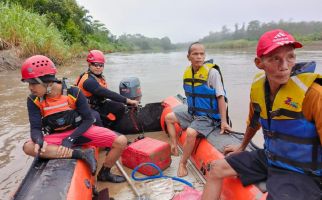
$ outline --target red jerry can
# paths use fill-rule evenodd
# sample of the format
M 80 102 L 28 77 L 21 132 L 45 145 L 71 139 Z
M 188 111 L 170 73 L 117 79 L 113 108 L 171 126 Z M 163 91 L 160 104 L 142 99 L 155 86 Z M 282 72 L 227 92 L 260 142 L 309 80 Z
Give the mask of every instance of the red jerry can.
M 133 169 L 137 166 L 142 163 L 149 162 L 156 164 L 159 168 L 163 170 L 170 166 L 171 162 L 171 153 L 170 146 L 168 143 L 148 137 L 144 137 L 146 138 L 137 141 L 129 145 L 124 151 L 121 157 L 123 165 L 129 168 Z M 149 176 L 157 174 L 159 172 L 154 168 L 148 165 L 140 168 L 138 171 L 143 174 Z

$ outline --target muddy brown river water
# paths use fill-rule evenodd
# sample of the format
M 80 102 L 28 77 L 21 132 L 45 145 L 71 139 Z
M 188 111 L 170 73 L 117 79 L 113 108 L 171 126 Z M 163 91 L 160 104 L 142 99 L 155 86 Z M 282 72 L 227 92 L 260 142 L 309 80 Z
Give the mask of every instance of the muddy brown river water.
M 32 158 L 25 156 L 22 150 L 22 145 L 29 137 L 29 126 L 26 109 L 26 100 L 28 93 L 27 85 L 20 82 L 20 71 L 12 71 L 0 73 L 0 178 L 0 199 L 9 199 L 16 189 L 23 178 L 31 163 Z M 172 52 L 168 53 L 142 53 L 130 54 L 118 53 L 106 55 L 107 61 L 104 73 L 112 90 L 118 91 L 119 82 L 124 78 L 133 76 L 140 78 L 143 96 L 142 100 L 142 104 L 162 101 L 163 98 L 180 93 L 183 94 L 182 83 L 182 75 L 188 63 L 185 52 Z M 254 57 L 254 49 L 252 52 L 244 51 L 212 51 L 207 53 L 207 58 L 214 58 L 215 62 L 221 67 L 225 82 L 225 86 L 229 100 L 229 109 L 231 118 L 233 122 L 233 130 L 243 132 L 245 128 L 245 122 L 248 112 L 249 91 L 252 78 L 258 71 L 252 62 Z M 316 72 L 322 74 L 322 46 L 320 50 L 314 50 L 302 49 L 297 52 L 297 61 L 308 61 L 315 60 L 317 64 Z M 58 77 L 69 77 L 72 83 L 79 74 L 87 69 L 85 59 L 70 66 L 58 67 Z M 255 141 L 258 145 L 262 144 L 261 134 L 259 132 L 255 137 Z

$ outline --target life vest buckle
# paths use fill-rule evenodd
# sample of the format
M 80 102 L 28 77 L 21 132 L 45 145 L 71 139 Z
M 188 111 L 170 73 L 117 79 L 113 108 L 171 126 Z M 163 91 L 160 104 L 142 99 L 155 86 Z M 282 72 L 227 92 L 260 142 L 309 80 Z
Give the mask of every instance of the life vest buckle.
M 276 109 L 278 110 L 270 111 L 269 111 L 271 119 L 272 118 L 273 118 L 277 116 L 280 116 L 280 109 Z
M 267 136 L 271 138 L 275 138 L 276 135 L 274 131 L 268 131 L 267 134 Z
M 275 131 L 272 131 L 267 129 L 263 129 L 264 135 L 265 135 L 270 138 L 274 138 L 276 136 Z

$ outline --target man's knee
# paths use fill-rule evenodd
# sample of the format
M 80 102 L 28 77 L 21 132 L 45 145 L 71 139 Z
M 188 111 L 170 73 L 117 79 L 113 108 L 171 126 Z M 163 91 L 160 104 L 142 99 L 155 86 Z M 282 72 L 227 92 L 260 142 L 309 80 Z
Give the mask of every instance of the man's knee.
M 235 172 L 230 166 L 225 159 L 221 159 L 219 160 L 213 161 L 209 164 L 208 171 L 208 175 L 207 173 L 208 178 L 215 179 L 222 179 L 226 177 L 236 175 Z
M 127 138 L 123 135 L 121 135 L 117 137 L 113 143 L 113 147 L 123 149 L 126 147 L 127 143 Z
M 165 117 L 166 124 L 167 123 L 175 123 L 176 122 L 176 118 L 174 112 L 170 112 L 172 113 L 168 113 Z
M 191 139 L 195 139 L 197 137 L 198 133 L 195 129 L 189 128 L 188 127 L 186 131 L 187 134 L 187 138 Z
M 26 154 L 32 156 L 34 155 L 34 143 L 32 141 L 29 141 L 25 142 L 23 146 L 23 150 L 25 153 Z

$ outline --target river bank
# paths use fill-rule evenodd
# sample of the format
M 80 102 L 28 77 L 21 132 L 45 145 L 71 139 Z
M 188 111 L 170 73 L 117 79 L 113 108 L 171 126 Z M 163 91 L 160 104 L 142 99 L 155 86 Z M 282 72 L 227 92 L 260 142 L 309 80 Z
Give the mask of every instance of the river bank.
M 15 70 L 19 68 L 20 68 L 21 65 L 23 61 L 23 59 L 19 58 L 18 53 L 16 52 L 17 50 L 13 48 L 12 48 L 8 50 L 1 50 L 0 53 L 0 73 L 3 71 Z
M 9 48 L 11 49 L 0 50 L 0 73 L 6 71 L 11 71 L 15 70 L 20 69 L 21 65 L 23 62 L 25 58 L 20 58 L 19 55 L 19 49 L 17 48 Z M 316 50 L 321 50 L 322 48 L 322 41 L 313 41 L 311 42 L 305 42 L 303 43 L 304 45 L 303 49 Z M 79 56 L 72 58 L 65 63 L 64 66 L 70 66 L 80 61 L 78 60 L 85 60 L 85 55 L 86 57 L 87 52 L 82 52 Z M 247 51 L 251 49 L 255 49 L 255 46 L 246 46 L 248 47 L 238 48 L 219 48 L 219 50 L 222 49 L 226 51 L 227 50 L 232 50 L 232 51 L 236 50 L 241 51 L 245 50 Z M 210 50 L 214 50 L 211 48 L 207 49 Z M 126 53 L 130 53 L 132 52 L 128 52 Z

